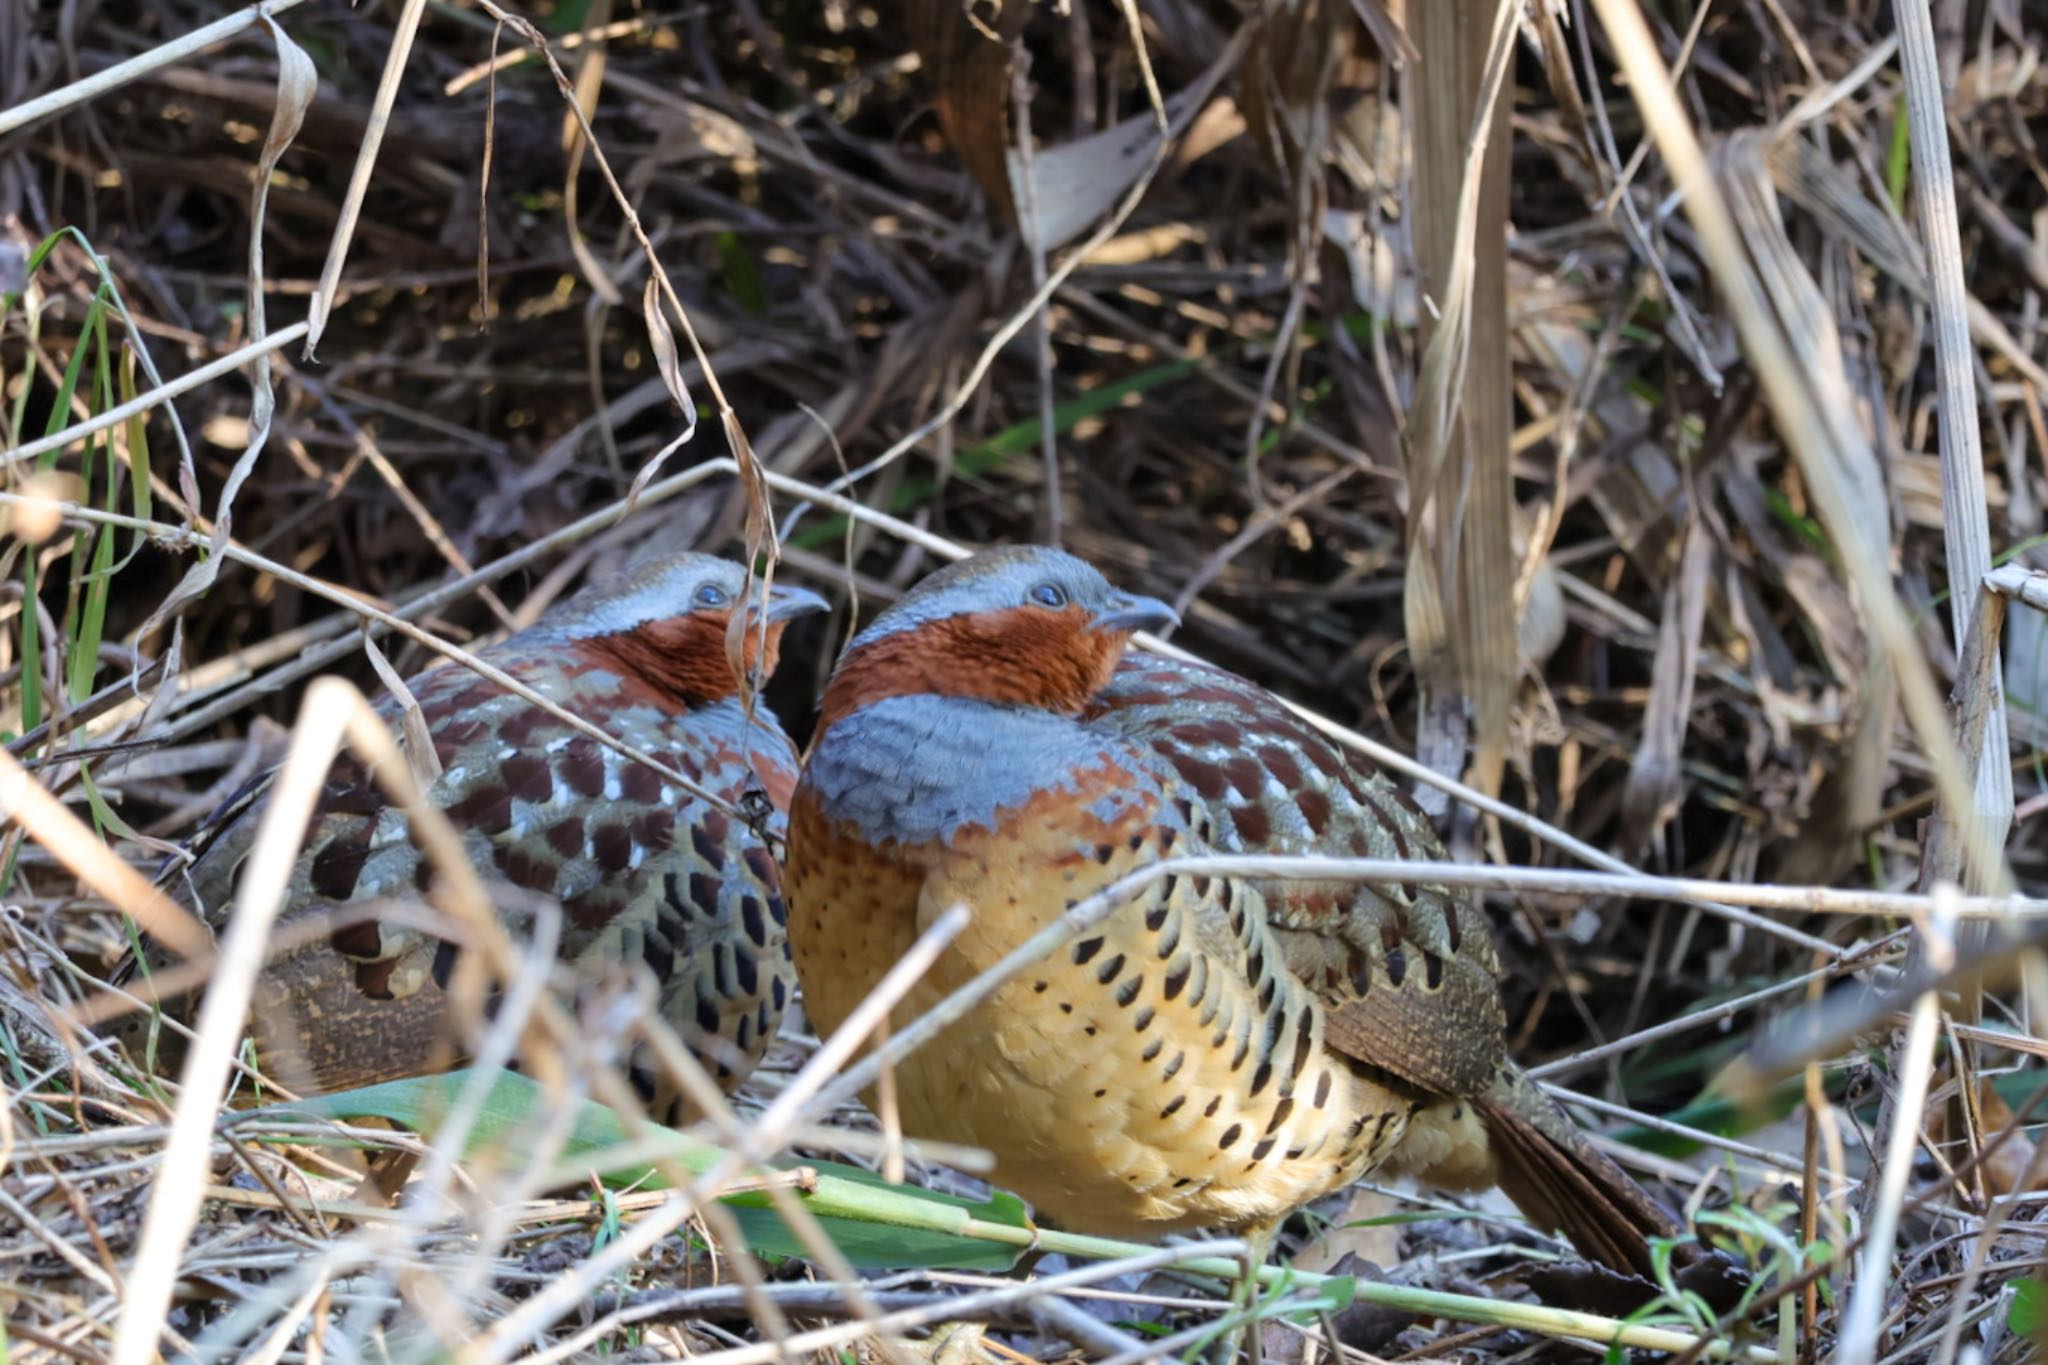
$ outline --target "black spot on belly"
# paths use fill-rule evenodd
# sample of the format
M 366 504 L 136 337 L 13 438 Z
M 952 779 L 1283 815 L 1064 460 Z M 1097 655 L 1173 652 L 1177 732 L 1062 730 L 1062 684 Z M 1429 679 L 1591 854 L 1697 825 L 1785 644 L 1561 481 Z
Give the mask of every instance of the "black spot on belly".
M 1219 1141 L 1219 1150 L 1228 1150 L 1242 1135 L 1243 1127 L 1241 1122 L 1230 1126 L 1222 1135 Z
M 642 941 L 642 956 L 658 982 L 665 984 L 673 974 L 675 953 L 664 937 L 656 934 L 649 934 Z
M 1170 1118 L 1184 1106 L 1188 1097 L 1184 1094 L 1178 1094 L 1161 1111 L 1160 1116 L 1162 1120 Z
M 758 947 L 765 947 L 767 943 L 767 932 L 761 900 L 753 895 L 743 895 L 740 902 L 743 929 L 748 939 Z
M 1073 948 L 1073 959 L 1075 965 L 1083 965 L 1090 961 L 1104 946 L 1105 940 L 1101 936 L 1079 941 Z
M 1191 964 L 1184 959 L 1170 967 L 1163 984 L 1163 995 L 1166 1000 L 1171 1001 L 1177 998 L 1187 983 L 1191 972 Z
M 1125 964 L 1125 957 L 1119 953 L 1105 960 L 1099 968 L 1097 973 L 1099 983 L 1106 985 L 1115 979 L 1121 972 Z
M 1165 930 L 1160 936 L 1157 945 L 1157 957 L 1163 961 L 1173 956 L 1181 943 L 1183 920 L 1177 917 L 1169 922 Z
M 1114 994 L 1114 999 L 1119 1007 L 1129 1007 L 1141 991 L 1144 983 L 1143 974 L 1135 974 L 1118 986 Z
M 1290 1070 L 1292 1076 L 1298 1077 L 1304 1069 L 1313 1043 L 1312 1030 L 1313 1015 L 1311 1009 L 1305 1006 L 1296 1021 L 1296 1042 Z

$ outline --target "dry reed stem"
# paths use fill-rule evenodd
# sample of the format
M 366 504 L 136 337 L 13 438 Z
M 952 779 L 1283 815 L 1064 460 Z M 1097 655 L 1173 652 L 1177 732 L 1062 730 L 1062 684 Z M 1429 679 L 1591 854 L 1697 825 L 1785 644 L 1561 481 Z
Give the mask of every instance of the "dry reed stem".
M 1897 1078 L 1898 1092 L 1882 1159 L 1879 1183 L 1869 1210 L 1862 1257 L 1852 1287 L 1837 1346 L 1839 1360 L 1871 1359 L 1877 1355 L 1879 1323 L 1893 1287 L 1892 1269 L 1901 1210 L 1919 1147 L 1941 1013 L 1940 997 L 1930 990 L 1917 1001 L 1893 1074 Z M 1945 887 L 1937 890 L 1933 911 L 1920 926 L 1924 954 L 1934 970 L 1944 970 L 1954 958 L 1955 891 Z
M 1759 284 L 1743 255 L 1739 235 L 1689 120 L 1677 100 L 1664 63 L 1639 11 L 1625 0 L 1594 0 L 1639 107 L 1685 196 L 1685 206 L 1729 304 L 1755 370 L 1827 523 L 1845 529 L 1835 537 L 1836 549 L 1900 681 L 1906 711 L 1944 798 L 1956 811 L 1974 811 L 1970 779 L 1949 735 L 1946 714 L 1929 668 L 1891 583 L 1889 569 L 1849 527 L 1854 525 L 1850 499 L 1837 474 L 1839 461 L 1828 453 L 1834 440 L 1849 433 L 1828 428 Z M 2003 884 L 2003 860 L 1981 821 L 1971 821 L 1968 843 L 1971 867 Z
M 259 3 L 222 18 L 175 39 L 167 40 L 132 58 L 0 111 L 0 137 L 111 91 L 192 55 L 299 5 L 304 0 L 263 0 Z

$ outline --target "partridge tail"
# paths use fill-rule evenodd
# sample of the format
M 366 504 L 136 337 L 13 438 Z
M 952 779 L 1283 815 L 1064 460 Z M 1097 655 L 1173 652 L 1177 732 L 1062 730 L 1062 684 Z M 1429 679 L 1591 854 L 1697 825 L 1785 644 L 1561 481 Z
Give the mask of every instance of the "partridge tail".
M 1679 1236 L 1677 1223 L 1611 1159 L 1597 1149 L 1568 1116 L 1521 1071 L 1511 1065 L 1486 1095 L 1473 1102 L 1489 1139 L 1500 1187 L 1526 1216 L 1545 1229 L 1562 1232 L 1583 1255 L 1616 1271 L 1652 1277 L 1649 1238 Z

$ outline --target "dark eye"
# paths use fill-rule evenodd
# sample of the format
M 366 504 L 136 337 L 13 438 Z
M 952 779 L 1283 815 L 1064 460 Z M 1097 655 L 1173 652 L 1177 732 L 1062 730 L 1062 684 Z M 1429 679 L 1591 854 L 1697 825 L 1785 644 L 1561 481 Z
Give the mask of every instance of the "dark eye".
M 1029 600 L 1038 605 L 1049 608 L 1057 609 L 1066 605 L 1068 601 L 1067 592 L 1056 584 L 1048 582 L 1034 586 L 1028 593 Z
M 697 605 L 707 607 L 716 607 L 725 605 L 729 601 L 727 592 L 715 584 L 707 583 L 700 586 L 694 594 L 694 600 Z

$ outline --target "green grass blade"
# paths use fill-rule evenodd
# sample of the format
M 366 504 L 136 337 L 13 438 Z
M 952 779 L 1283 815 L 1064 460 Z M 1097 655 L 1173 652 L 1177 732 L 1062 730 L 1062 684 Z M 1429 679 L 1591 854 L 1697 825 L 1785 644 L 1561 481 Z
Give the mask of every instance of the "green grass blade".
M 868 1268 L 1008 1268 L 1026 1247 L 1093 1259 L 1120 1259 L 1154 1250 L 1143 1245 L 1032 1228 L 1020 1202 L 1006 1193 L 980 1203 L 886 1182 L 861 1169 L 828 1162 L 804 1162 L 817 1176 L 808 1188 L 791 1189 L 853 1264 Z M 1260 1314 L 1331 1311 L 1357 1299 L 1414 1312 L 1666 1351 L 1686 1350 L 1696 1344 L 1691 1334 L 1577 1312 L 1334 1277 L 1269 1265 L 1257 1271 L 1261 1286 L 1313 1297 L 1259 1304 Z M 473 1073 L 457 1072 L 405 1080 L 253 1111 L 244 1118 L 244 1136 L 259 1137 L 261 1121 L 313 1115 L 337 1119 L 376 1117 L 427 1133 L 449 1112 Z M 470 1158 L 533 1159 L 532 1141 L 561 1102 L 528 1077 L 498 1072 L 464 1146 Z M 625 1142 L 626 1126 L 615 1112 L 585 1099 L 572 1112 L 568 1156 L 583 1166 L 560 1165 L 565 1186 L 597 1171 L 608 1185 L 660 1186 L 661 1174 L 637 1159 L 610 1168 L 603 1151 Z M 765 1192 L 745 1192 L 726 1197 L 750 1248 L 764 1256 L 799 1256 L 801 1246 L 770 1210 Z M 669 1129 L 654 1130 L 673 1145 L 674 1162 L 699 1175 L 728 1158 L 716 1145 Z M 1180 1266 L 1187 1272 L 1230 1281 L 1242 1274 L 1238 1261 L 1199 1257 Z M 1770 1360 L 1769 1352 L 1709 1340 L 1703 1358 Z M 303 1135 L 279 1140 L 305 1145 Z

